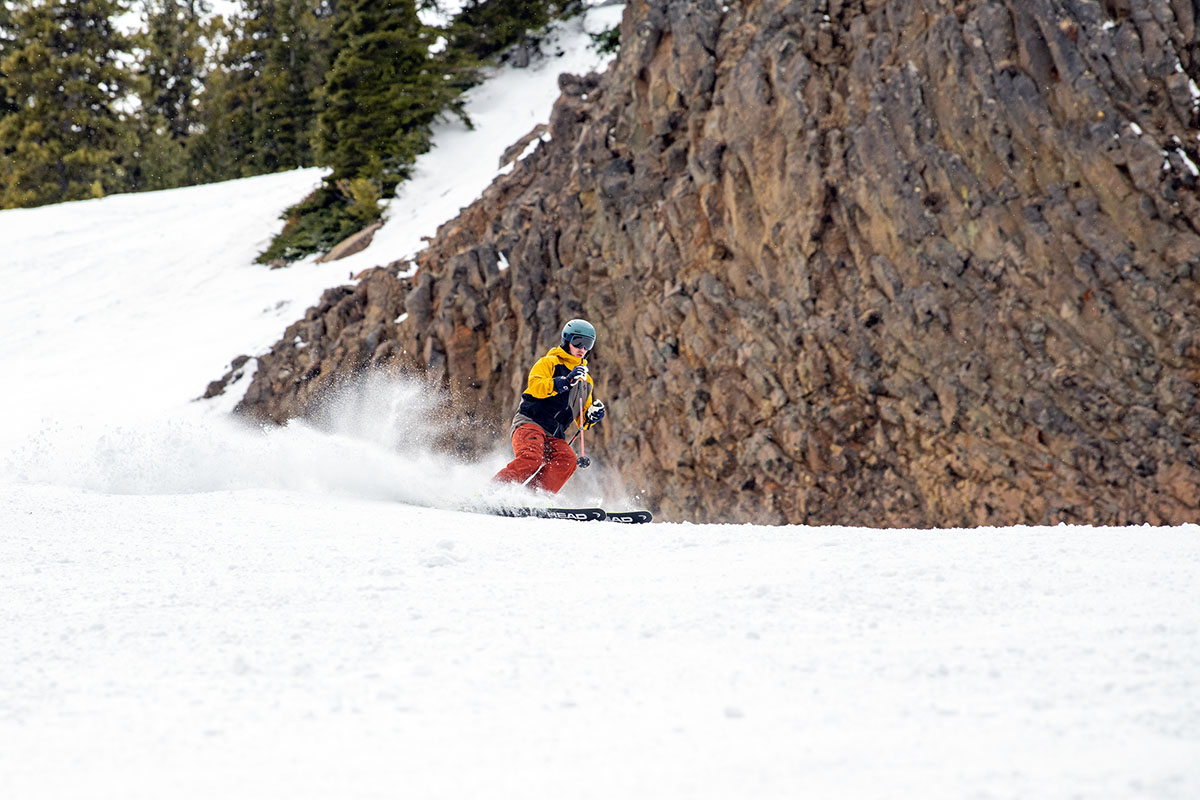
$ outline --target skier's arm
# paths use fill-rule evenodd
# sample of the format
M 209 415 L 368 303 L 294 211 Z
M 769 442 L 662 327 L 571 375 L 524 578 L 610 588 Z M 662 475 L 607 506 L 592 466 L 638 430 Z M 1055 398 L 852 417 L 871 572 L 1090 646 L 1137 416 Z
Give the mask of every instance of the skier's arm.
M 555 395 L 554 382 L 554 372 L 555 364 L 554 360 L 548 357 L 543 357 L 537 361 L 531 369 L 528 378 L 527 393 L 536 398 L 543 399 Z

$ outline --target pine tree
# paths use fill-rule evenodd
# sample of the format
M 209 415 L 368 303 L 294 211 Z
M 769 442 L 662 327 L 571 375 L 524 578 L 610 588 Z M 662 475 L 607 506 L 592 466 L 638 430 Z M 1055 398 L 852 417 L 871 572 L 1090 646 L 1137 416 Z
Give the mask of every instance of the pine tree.
M 444 68 L 428 54 L 433 36 L 418 19 L 414 0 L 341 0 L 337 7 L 336 29 L 330 36 L 338 49 L 321 90 L 315 142 L 318 162 L 333 169 L 322 186 L 288 213 L 288 224 L 259 260 L 263 262 L 289 261 L 329 247 L 379 216 L 379 202 L 405 177 L 414 159 L 428 148 L 430 123 L 450 106 L 461 89 L 447 79 Z
M 119 56 L 130 48 L 127 39 L 114 28 L 113 18 L 127 10 L 126 0 L 23 0 L 15 5 L 12 23 L 15 40 L 0 66 L 3 88 L 17 108 L 0 120 L 0 207 L 30 206 L 97 196 L 128 188 L 124 164 L 132 147 L 132 125 L 117 107 L 126 96 L 131 79 Z
M 463 52 L 481 61 L 487 59 L 511 46 L 528 43 L 532 33 L 544 27 L 558 14 L 562 12 L 567 3 L 548 0 L 467 0 L 448 30 L 449 50 Z
M 332 0 L 246 0 L 241 13 L 221 35 L 226 44 L 223 57 L 207 80 L 200 110 L 199 133 L 192 141 L 189 154 L 192 174 L 204 180 L 218 180 L 311 165 L 314 160 L 312 144 L 317 112 L 315 100 L 329 64 Z
M 130 173 L 134 189 L 168 188 L 193 182 L 187 162 L 187 151 L 191 136 L 200 129 L 199 97 L 206 75 L 205 43 L 210 33 L 204 17 L 211 10 L 206 0 L 145 0 L 146 29 L 134 38 L 141 51 L 138 91 L 141 100 L 137 157 Z
M 312 138 L 316 119 L 315 92 L 323 81 L 327 63 L 319 50 L 322 44 L 320 33 L 321 22 L 314 14 L 309 0 L 276 0 L 273 11 L 274 34 L 266 45 L 260 77 L 262 102 L 261 112 L 255 119 L 254 139 L 263 168 L 268 171 L 312 165 L 313 160 Z
M 145 53 L 141 61 L 141 72 L 147 80 L 142 90 L 142 107 L 144 111 L 157 115 L 166 123 L 167 134 L 174 140 L 183 141 L 194 131 L 197 115 L 197 100 L 205 75 L 205 17 L 211 10 L 210 4 L 204 0 L 145 0 L 147 30 L 137 38 Z
M 317 146 L 320 162 L 334 169 L 329 182 L 358 179 L 371 180 L 385 196 L 406 174 L 416 156 L 428 149 L 429 124 L 452 103 L 459 90 L 449 84 L 438 64 L 428 53 L 433 38 L 419 20 L 413 0 L 350 0 L 344 4 L 338 33 L 346 43 L 334 60 L 324 91 L 324 107 L 318 119 Z
M 262 128 L 256 120 L 262 113 L 262 93 L 261 78 L 266 57 L 265 45 L 274 34 L 274 0 L 248 0 L 243 5 L 242 14 L 218 28 L 214 35 L 223 42 L 223 51 L 216 67 L 207 79 L 198 115 L 200 130 L 189 144 L 189 174 L 201 182 L 215 181 L 261 174 L 266 171 L 257 149 L 256 130 Z
M 8 2 L 0 0 L 0 65 L 4 61 L 8 53 L 10 53 L 15 42 L 15 31 L 13 27 L 13 15 Z M 16 110 L 16 106 L 4 89 L 4 73 L 0 68 L 0 119 Z
M 539 28 L 572 3 L 543 0 L 468 0 L 465 16 L 444 32 L 449 41 L 445 48 L 430 48 L 443 32 L 421 24 L 415 0 L 322 0 L 317 7 L 323 12 L 334 12 L 336 24 L 331 30 L 318 30 L 316 54 L 333 57 L 324 85 L 316 93 L 319 106 L 315 139 L 317 162 L 333 169 L 320 189 L 287 212 L 288 224 L 259 260 L 265 262 L 289 261 L 329 247 L 379 216 L 381 199 L 389 196 L 408 173 L 415 158 L 429 147 L 430 126 L 439 115 L 452 111 L 467 121 L 459 95 L 477 81 L 477 69 L 489 58 Z M 437 0 L 421 0 L 421 8 L 438 6 Z

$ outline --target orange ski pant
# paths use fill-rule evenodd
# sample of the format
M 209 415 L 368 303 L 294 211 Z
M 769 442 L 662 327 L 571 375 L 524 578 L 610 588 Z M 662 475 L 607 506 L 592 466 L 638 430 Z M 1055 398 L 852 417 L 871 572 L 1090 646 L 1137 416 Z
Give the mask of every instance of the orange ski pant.
M 505 483 L 523 483 L 532 476 L 527 485 L 531 488 L 540 489 L 553 493 L 558 492 L 575 471 L 577 465 L 576 454 L 565 440 L 549 436 L 538 424 L 526 424 L 518 426 L 511 437 L 515 458 L 494 477 L 493 481 Z

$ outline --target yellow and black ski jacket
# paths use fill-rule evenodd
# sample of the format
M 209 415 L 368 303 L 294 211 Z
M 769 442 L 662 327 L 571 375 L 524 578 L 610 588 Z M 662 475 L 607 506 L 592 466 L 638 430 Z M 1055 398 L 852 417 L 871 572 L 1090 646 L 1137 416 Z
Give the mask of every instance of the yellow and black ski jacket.
M 533 365 L 529 373 L 526 391 L 521 396 L 522 400 L 512 426 L 513 431 L 522 424 L 534 423 L 539 425 L 549 436 L 565 439 L 565 433 L 572 421 L 579 422 L 581 402 L 585 413 L 593 401 L 592 392 L 594 383 L 590 375 L 582 382 L 559 394 L 554 392 L 554 378 L 566 375 L 577 366 L 588 364 L 585 358 L 576 358 L 560 346 L 553 348 Z M 584 423 L 583 428 L 588 429 L 591 425 Z

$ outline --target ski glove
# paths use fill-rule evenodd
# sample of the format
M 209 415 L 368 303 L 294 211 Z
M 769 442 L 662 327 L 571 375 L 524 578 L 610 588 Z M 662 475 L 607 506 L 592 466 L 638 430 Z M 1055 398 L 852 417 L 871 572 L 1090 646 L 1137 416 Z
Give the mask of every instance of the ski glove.
M 586 412 L 586 423 L 590 426 L 594 425 L 604 418 L 606 411 L 604 404 L 598 400 L 593 402 Z
M 555 394 L 561 394 L 568 391 L 571 386 L 581 380 L 586 380 L 588 374 L 588 370 L 586 366 L 580 365 L 572 370 L 566 375 L 554 377 L 553 386 Z

